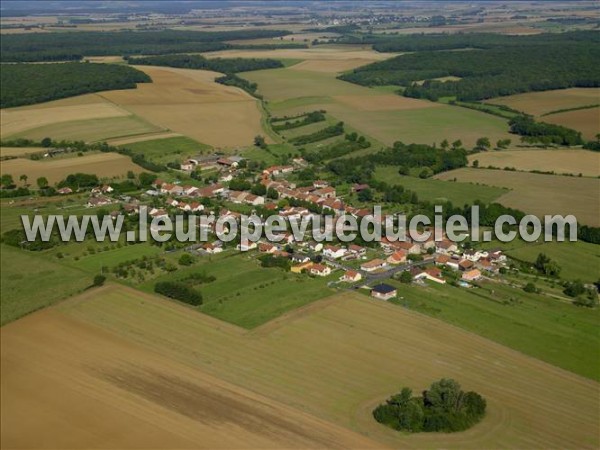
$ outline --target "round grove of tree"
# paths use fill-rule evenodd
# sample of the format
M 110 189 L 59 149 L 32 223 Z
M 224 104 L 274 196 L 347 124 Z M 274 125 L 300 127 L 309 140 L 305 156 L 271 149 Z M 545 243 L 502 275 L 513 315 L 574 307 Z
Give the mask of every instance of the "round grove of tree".
M 452 379 L 442 379 L 433 383 L 428 390 L 423 391 L 422 396 L 413 396 L 410 388 L 406 387 L 399 393 L 391 397 L 373 411 L 373 416 L 378 422 L 396 430 L 414 433 L 419 432 L 453 432 L 464 431 L 477 423 L 484 417 L 486 409 L 486 400 L 475 392 L 465 392 L 461 390 L 459 383 Z

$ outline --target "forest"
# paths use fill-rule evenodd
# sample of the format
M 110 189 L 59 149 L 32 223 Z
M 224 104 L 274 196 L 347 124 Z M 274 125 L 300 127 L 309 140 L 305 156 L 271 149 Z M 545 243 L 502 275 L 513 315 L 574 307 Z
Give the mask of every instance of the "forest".
M 135 88 L 137 83 L 144 83 L 153 81 L 148 75 L 134 68 L 120 65 L 80 63 L 74 62 L 70 63 L 42 64 L 4 64 L 0 73 L 0 82 L 2 86 L 0 93 L 0 107 L 5 108 L 44 102 L 82 94 L 108 90 Z
M 0 41 L 0 52 L 3 62 L 61 61 L 80 60 L 85 56 L 128 55 L 156 55 L 172 53 L 199 52 L 214 51 L 237 47 L 224 41 L 231 40 L 242 40 L 277 37 L 290 33 L 283 30 L 246 30 L 211 32 L 163 30 L 159 31 L 111 31 L 78 33 L 75 40 L 73 33 L 45 33 L 9 34 L 3 35 Z
M 425 51 L 404 55 L 358 68 L 351 72 L 340 76 L 343 80 L 363 85 L 392 85 L 407 86 L 402 95 L 436 101 L 443 97 L 453 97 L 460 101 L 475 101 L 525 92 L 578 87 L 600 87 L 600 73 L 597 69 L 597 62 L 600 58 L 600 49 L 596 34 L 577 33 L 579 40 L 564 38 L 549 38 L 547 42 L 523 40 L 520 45 L 497 46 L 471 51 Z M 458 81 L 445 82 L 434 79 L 449 76 L 460 77 Z M 425 80 L 420 86 L 414 82 Z M 558 36 L 570 36 L 566 33 Z
M 166 55 L 146 57 L 128 58 L 128 63 L 134 65 L 148 65 L 203 70 L 208 70 L 225 73 L 234 73 L 266 69 L 280 68 L 284 65 L 278 60 L 266 58 L 220 58 L 208 59 L 199 55 L 192 55 L 179 54 L 175 55 Z

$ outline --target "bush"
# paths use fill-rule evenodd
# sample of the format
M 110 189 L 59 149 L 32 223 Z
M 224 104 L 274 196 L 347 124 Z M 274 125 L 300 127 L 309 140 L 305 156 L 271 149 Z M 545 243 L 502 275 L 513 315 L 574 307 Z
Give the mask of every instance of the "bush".
M 106 276 L 102 275 L 103 274 L 99 274 L 95 276 L 93 280 L 93 286 L 102 286 L 106 280 Z
M 180 265 L 186 266 L 190 266 L 192 263 L 193 265 L 194 260 L 193 256 L 188 253 L 184 253 L 179 259 L 178 262 Z

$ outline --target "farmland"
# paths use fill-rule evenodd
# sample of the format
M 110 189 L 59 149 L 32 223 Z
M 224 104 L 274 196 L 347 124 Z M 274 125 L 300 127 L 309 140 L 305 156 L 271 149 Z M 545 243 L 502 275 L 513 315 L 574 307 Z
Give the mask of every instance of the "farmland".
M 542 118 L 543 121 L 554 124 L 560 125 L 580 131 L 585 139 L 592 140 L 600 133 L 600 107 L 596 107 L 551 114 Z
M 430 143 L 460 139 L 468 146 L 472 146 L 479 137 L 486 136 L 493 140 L 509 138 L 507 122 L 501 118 L 475 111 L 431 102 L 403 97 L 377 89 L 373 89 L 352 84 L 335 78 L 335 73 L 303 69 L 298 65 L 286 68 L 243 73 L 242 76 L 258 84 L 258 92 L 263 95 L 268 102 L 268 108 L 276 115 L 294 114 L 311 109 L 324 109 L 335 118 L 344 122 L 363 133 L 387 145 L 399 140 L 405 142 Z M 315 59 L 315 68 L 321 62 Z
M 475 200 L 479 200 L 485 203 L 490 203 L 509 191 L 506 189 L 489 186 L 475 186 L 470 183 L 464 183 L 431 179 L 422 179 L 410 176 L 403 176 L 398 174 L 398 168 L 391 166 L 379 166 L 374 175 L 376 179 L 386 182 L 391 185 L 400 185 L 407 189 L 416 192 L 420 199 L 430 201 L 451 201 L 454 205 L 459 206 L 473 202 Z
M 102 97 L 159 127 L 173 131 L 214 147 L 226 149 L 234 147 L 251 145 L 255 135 L 263 133 L 261 125 L 261 113 L 255 99 L 239 89 L 215 83 L 214 79 L 218 74 L 214 72 L 186 69 L 178 69 L 163 67 L 140 66 L 139 69 L 151 76 L 153 83 L 140 85 L 134 91 L 111 91 L 102 93 Z
M 84 334 L 90 323 L 104 336 L 88 355 L 86 367 L 99 367 L 87 373 L 104 373 L 114 367 L 112 357 L 106 360 L 101 346 L 121 340 L 151 349 L 159 360 L 169 357 L 171 368 L 184 363 L 189 370 L 198 370 L 288 405 L 326 421 L 362 433 L 381 443 L 406 448 L 443 447 L 448 448 L 471 448 L 494 447 L 500 441 L 505 448 L 542 447 L 569 447 L 592 448 L 598 445 L 595 429 L 598 417 L 595 399 L 598 393 L 597 384 L 438 321 L 394 305 L 373 301 L 359 294 L 342 294 L 247 333 L 209 318 L 189 313 L 190 309 L 115 285 L 86 295 L 40 314 L 49 327 L 37 327 L 36 315 L 2 329 L 3 346 L 13 334 L 26 336 L 37 328 L 36 341 L 46 346 L 57 345 L 56 351 L 87 339 L 79 337 L 64 338 L 64 344 L 48 339 L 55 329 Z M 400 435 L 374 423 L 370 416 L 371 409 L 401 385 L 409 385 L 419 392 L 430 379 L 450 376 L 460 380 L 464 386 L 482 393 L 488 401 L 489 413 L 482 423 L 465 433 Z M 124 357 L 129 363 L 128 370 L 137 374 L 150 364 L 138 358 Z M 167 393 L 151 401 L 152 407 L 179 404 Z M 21 349 L 22 367 L 26 370 L 39 360 Z M 105 401 L 112 405 L 123 396 L 105 395 Z M 36 415 L 44 413 L 31 402 Z M 190 401 L 200 396 L 189 391 Z M 556 409 L 556 401 L 566 406 Z M 62 409 L 71 418 L 70 409 Z M 55 379 L 46 386 L 55 386 Z
M 521 171 L 532 171 L 534 170 L 548 172 L 553 171 L 558 174 L 566 173 L 576 175 L 581 174 L 593 177 L 600 176 L 600 154 L 594 152 L 574 149 L 564 150 L 546 150 L 536 149 L 534 150 L 512 150 L 492 152 L 485 152 L 474 154 L 469 156 L 469 162 L 478 161 L 480 167 L 486 167 L 491 166 L 499 168 L 511 167 Z
M 499 170 L 477 169 L 468 168 L 456 170 L 437 175 L 436 178 L 442 180 L 451 180 L 455 179 L 460 182 L 466 182 L 512 189 L 509 193 L 505 194 L 498 198 L 499 203 L 530 213 L 538 215 L 553 214 L 574 214 L 579 223 L 598 227 L 600 223 L 600 180 L 593 178 L 568 177 L 557 175 L 547 175 Z
M 163 164 L 178 159 L 182 159 L 188 156 L 192 156 L 203 152 L 210 147 L 183 136 L 177 136 L 175 137 L 168 137 L 161 139 L 152 140 L 130 143 L 125 142 L 121 145 L 131 150 L 135 153 L 142 153 L 148 160 Z
M 229 255 L 207 258 L 189 270 L 180 271 L 174 278 L 179 279 L 194 272 L 202 272 L 216 277 L 216 281 L 200 286 L 204 299 L 204 304 L 200 307 L 201 311 L 217 318 L 245 328 L 253 328 L 296 308 L 325 297 L 334 292 L 326 287 L 327 280 L 316 278 L 312 279 L 276 269 L 262 269 L 255 259 L 241 255 Z M 167 275 L 146 285 L 146 289 L 150 291 L 155 281 L 173 279 L 173 275 Z
M 35 183 L 35 180 L 40 177 L 46 177 L 51 184 L 61 181 L 69 174 L 80 172 L 85 173 L 94 173 L 100 178 L 105 178 L 124 177 L 129 170 L 138 173 L 142 171 L 140 167 L 131 162 L 131 158 L 115 153 L 100 153 L 76 157 L 71 157 L 37 161 L 19 158 L 2 162 L 2 172 L 12 175 L 16 181 L 21 174 L 26 174 L 31 183 Z
M 488 100 L 489 103 L 505 105 L 511 108 L 536 116 L 540 116 L 558 110 L 575 108 L 598 103 L 600 100 L 600 88 L 572 88 L 566 89 L 527 93 L 495 98 Z M 547 121 L 547 118 L 542 119 Z
M 1 303 L 1 318 L 0 323 L 3 325 L 15 320 L 24 315 L 52 304 L 82 290 L 91 284 L 91 278 L 75 268 L 67 268 L 49 260 L 41 258 L 7 246 L 2 245 L 1 272 L 2 294 Z

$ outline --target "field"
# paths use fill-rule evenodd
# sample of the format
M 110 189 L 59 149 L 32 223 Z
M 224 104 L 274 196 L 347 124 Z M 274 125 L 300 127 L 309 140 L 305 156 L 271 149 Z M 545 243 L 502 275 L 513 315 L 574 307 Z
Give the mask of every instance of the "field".
M 600 88 L 571 88 L 569 89 L 554 90 L 541 92 L 533 92 L 491 99 L 487 102 L 494 104 L 502 104 L 531 115 L 538 116 L 559 110 L 579 107 L 600 103 Z M 544 121 L 549 120 L 544 117 Z
M 0 157 L 21 157 L 34 153 L 40 153 L 46 149 L 39 147 L 0 147 Z
M 594 177 L 600 176 L 600 154 L 596 152 L 575 149 L 561 150 L 516 150 L 485 152 L 474 154 L 469 156 L 469 163 L 473 163 L 474 160 L 478 160 L 480 167 L 486 167 L 491 166 L 500 168 L 511 167 L 523 171 L 530 171 L 534 170 L 543 171 L 553 171 L 559 174 L 566 173 L 576 175 L 581 174 Z
M 542 118 L 542 120 L 546 122 L 560 125 L 580 131 L 585 139 L 594 140 L 596 135 L 600 134 L 600 107 L 593 108 L 590 108 L 564 112 L 549 115 Z
M 124 176 L 131 170 L 135 173 L 142 172 L 141 168 L 132 162 L 130 158 L 116 153 L 98 153 L 79 157 L 73 156 L 73 157 L 34 161 L 32 160 L 19 158 L 5 161 L 2 162 L 2 173 L 11 174 L 17 183 L 21 174 L 27 174 L 29 183 L 35 185 L 35 180 L 39 177 L 46 177 L 51 185 L 62 180 L 68 175 L 79 172 L 86 173 L 94 173 L 100 178 L 112 178 Z
M 552 214 L 574 214 L 580 224 L 585 224 L 597 227 L 600 223 L 600 180 L 596 178 L 567 177 L 558 175 L 547 175 L 499 170 L 477 169 L 465 168 L 439 174 L 436 178 L 442 180 L 451 180 L 455 178 L 460 182 L 467 182 L 512 189 L 509 193 L 505 194 L 498 198 L 498 202 L 506 206 L 516 208 L 528 213 L 539 215 Z
M 33 311 L 43 308 L 82 290 L 91 284 L 92 278 L 75 268 L 67 268 L 49 260 L 4 245 L 2 246 L 1 269 L 0 273 L 2 287 L 0 324 L 3 325 Z
M 1 386 L 3 411 L 1 444 L 3 448 L 77 448 L 92 447 L 115 448 L 238 448 L 247 446 L 259 448 L 357 448 L 374 447 L 368 439 L 269 399 L 212 377 L 200 369 L 179 363 L 155 352 L 53 311 L 47 311 L 2 328 L 2 360 L 3 368 Z
M 153 83 L 139 85 L 137 89 L 128 91 L 109 91 L 101 94 L 105 99 L 162 128 L 170 130 L 217 148 L 228 148 L 252 145 L 253 139 L 257 134 L 264 134 L 261 125 L 261 114 L 257 100 L 238 88 L 218 84 L 213 81 L 218 74 L 214 72 L 146 66 L 138 67 L 152 77 Z
M 479 137 L 486 136 L 493 141 L 510 137 L 507 123 L 504 119 L 480 112 L 422 100 L 407 98 L 379 89 L 373 89 L 352 84 L 335 78 L 337 73 L 322 70 L 322 62 L 315 58 L 313 66 L 299 64 L 286 68 L 243 73 L 242 76 L 258 84 L 258 90 L 268 102 L 268 109 L 275 115 L 294 114 L 309 110 L 324 109 L 335 118 L 344 122 L 358 131 L 388 146 L 399 140 L 408 143 L 427 143 L 440 142 L 444 139 L 451 141 L 460 139 L 468 146 L 472 146 Z
M 464 183 L 438 180 L 436 179 L 422 179 L 410 176 L 403 176 L 398 174 L 398 167 L 390 166 L 378 166 L 375 173 L 375 178 L 379 180 L 384 181 L 391 185 L 398 184 L 417 193 L 420 200 L 431 201 L 450 201 L 456 206 L 460 206 L 471 203 L 477 199 L 486 203 L 491 203 L 499 197 L 508 192 L 508 190 L 502 188 L 487 186 L 475 186 L 470 183 Z
M 178 159 L 182 160 L 187 157 L 199 154 L 210 148 L 206 145 L 202 144 L 183 136 L 170 137 L 154 140 L 142 141 L 131 143 L 126 142 L 120 145 L 138 153 L 143 153 L 148 160 L 160 163 L 167 163 Z
M 204 432 L 217 439 L 224 430 L 235 447 L 235 439 L 246 437 L 247 428 L 229 429 L 237 416 L 229 414 L 227 423 L 218 409 L 207 406 L 205 390 L 192 387 L 189 383 L 201 383 L 211 375 L 261 396 L 256 406 L 280 402 L 294 409 L 293 414 L 314 415 L 323 426 L 348 428 L 380 443 L 403 448 L 536 448 L 597 448 L 598 384 L 425 316 L 357 294 L 341 294 L 248 332 L 201 315 L 191 314 L 189 309 L 122 287 L 108 286 L 1 329 L 4 365 L 9 361 L 13 370 L 2 377 L 3 401 L 7 404 L 3 420 L 3 446 L 9 446 L 14 436 L 28 436 L 33 447 L 70 436 L 74 446 L 94 447 L 98 434 L 90 435 L 91 426 L 113 428 L 114 446 L 123 447 L 129 438 L 138 443 L 152 435 L 152 446 L 163 447 L 162 438 L 175 442 L 190 437 L 187 425 L 195 426 L 195 437 Z M 406 384 L 418 391 L 439 377 L 455 377 L 466 389 L 479 391 L 488 400 L 488 413 L 483 422 L 465 433 L 403 435 L 374 423 L 370 412 L 375 405 Z M 366 447 L 372 444 L 347 431 L 337 445 Z M 46 423 L 48 410 L 62 410 L 64 420 L 28 433 Z M 137 434 L 146 422 L 158 424 L 144 437 Z M 60 367 L 52 371 L 37 369 L 55 358 Z M 16 405 L 28 404 L 28 416 L 19 415 Z M 91 415 L 105 417 L 109 410 L 110 420 L 91 420 Z M 171 435 L 165 437 L 164 425 L 168 422 Z M 141 352 L 153 351 L 151 359 L 142 356 Z M 282 411 L 277 415 L 287 423 L 287 414 Z M 90 396 L 103 399 L 92 406 Z M 16 388 L 26 381 L 30 390 Z M 129 413 L 128 419 L 121 416 L 123 409 Z M 296 442 L 287 435 L 290 447 Z M 210 446 L 212 441 L 196 440 Z M 66 433 L 67 426 L 76 433 Z M 267 436 L 278 436 L 277 430 Z
M 87 94 L 75 97 L 28 106 L 0 110 L 1 124 L 1 137 L 5 139 L 16 134 L 25 135 L 28 130 L 37 129 L 50 125 L 54 125 L 74 121 L 83 121 L 95 119 L 119 118 L 128 117 L 129 113 L 121 108 L 104 100 L 96 94 Z
M 596 245 L 580 241 L 559 243 L 557 242 L 546 242 L 529 244 L 521 241 L 513 241 L 510 244 L 501 244 L 506 247 L 506 253 L 510 256 L 518 259 L 524 261 L 534 262 L 539 253 L 543 253 L 558 263 L 561 268 L 560 278 L 571 280 L 580 280 L 584 282 L 591 283 L 596 282 L 599 277 L 598 269 L 600 266 L 600 251 Z M 494 247 L 498 247 L 497 243 Z
M 178 279 L 190 273 L 204 272 L 216 277 L 216 281 L 198 286 L 204 298 L 204 304 L 200 307 L 201 311 L 217 318 L 245 328 L 253 328 L 294 309 L 328 296 L 334 292 L 325 286 L 329 279 L 313 278 L 282 271 L 278 269 L 265 269 L 260 267 L 259 262 L 249 256 L 225 254 L 217 257 L 205 258 L 198 264 L 187 270 L 180 270 L 174 275 L 166 275 L 141 287 L 151 291 L 155 281 Z

